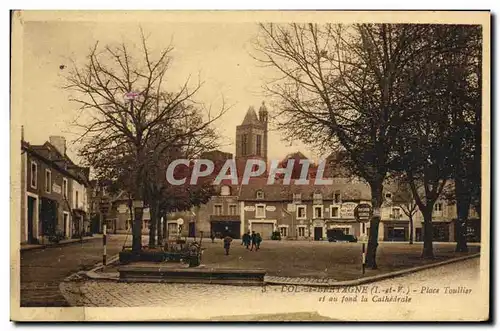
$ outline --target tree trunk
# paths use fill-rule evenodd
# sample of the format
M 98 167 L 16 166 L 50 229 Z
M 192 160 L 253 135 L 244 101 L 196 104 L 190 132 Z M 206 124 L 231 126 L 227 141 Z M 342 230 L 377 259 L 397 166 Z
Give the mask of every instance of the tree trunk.
M 158 245 L 163 246 L 163 237 L 162 220 L 161 214 L 158 210 L 157 234 L 157 239 Z
M 467 233 L 467 225 L 468 217 L 470 206 L 470 195 L 465 188 L 465 185 L 459 180 L 455 182 L 456 205 L 457 211 L 457 218 L 455 226 L 456 228 L 456 237 L 455 239 L 457 244 L 455 251 L 458 252 L 466 252 L 468 251 L 466 235 Z
M 156 237 L 157 213 L 156 202 L 153 200 L 150 204 L 150 216 L 149 237 L 149 244 L 148 244 L 150 248 L 155 248 L 156 246 Z
M 410 245 L 413 244 L 413 216 L 409 216 L 409 228 L 410 226 L 409 233 L 409 243 Z
M 370 183 L 372 200 L 373 215 L 370 221 L 370 230 L 367 248 L 366 263 L 366 267 L 373 269 L 377 269 L 376 257 L 376 253 L 378 245 L 378 237 L 380 218 L 380 209 L 382 202 L 382 193 L 383 187 L 382 180 L 378 182 Z
M 167 231 L 168 230 L 167 225 L 167 216 L 165 212 L 163 215 L 163 236 L 167 242 L 169 240 Z
M 424 242 L 422 254 L 422 258 L 430 259 L 434 259 L 433 248 L 433 236 L 432 213 L 432 204 L 431 207 L 426 207 L 423 212 L 424 222 L 424 231 L 423 235 Z
M 142 249 L 142 225 L 143 211 L 143 207 L 135 207 L 134 210 L 134 217 L 133 226 L 132 251 L 135 253 L 139 253 Z

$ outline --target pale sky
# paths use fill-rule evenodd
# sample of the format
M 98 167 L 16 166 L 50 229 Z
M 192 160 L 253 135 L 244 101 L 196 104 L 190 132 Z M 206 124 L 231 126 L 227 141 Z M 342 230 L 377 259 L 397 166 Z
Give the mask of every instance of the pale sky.
M 68 101 L 69 93 L 60 88 L 64 81 L 62 77 L 68 69 L 59 70 L 60 65 L 71 66 L 70 58 L 82 64 L 89 52 L 89 48 L 98 40 L 101 45 L 119 43 L 123 41 L 132 46 L 140 41 L 140 25 L 148 37 L 148 44 L 154 52 L 167 47 L 171 40 L 174 46 L 173 63 L 168 76 L 169 87 L 179 87 L 190 74 L 194 84 L 199 77 L 205 83 L 195 100 L 219 109 L 222 95 L 233 107 L 216 125 L 222 135 L 220 150 L 235 153 L 234 141 L 236 125 L 240 125 L 249 106 L 253 105 L 257 111 L 264 98 L 261 87 L 263 82 L 275 74 L 268 69 L 260 68 L 249 54 L 255 52 L 251 43 L 258 31 L 258 25 L 251 23 L 161 23 L 139 22 L 135 23 L 77 22 L 24 22 L 23 62 L 23 112 L 22 121 L 25 131 L 25 139 L 33 144 L 40 144 L 47 140 L 50 135 L 65 135 L 68 141 L 69 156 L 78 161 L 75 156 L 79 146 L 70 143 L 76 137 L 75 129 L 69 125 L 76 117 L 77 105 Z M 310 158 L 314 158 L 309 149 L 296 142 L 292 145 L 282 141 L 278 132 L 269 132 L 269 159 L 282 158 L 288 153 L 300 151 Z M 268 109 L 272 111 L 267 100 Z

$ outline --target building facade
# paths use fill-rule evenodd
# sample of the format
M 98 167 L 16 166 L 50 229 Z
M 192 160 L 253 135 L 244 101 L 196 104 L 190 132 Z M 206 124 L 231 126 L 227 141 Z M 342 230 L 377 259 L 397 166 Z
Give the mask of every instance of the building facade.
M 75 165 L 67 155 L 65 138 L 57 136 L 52 136 L 49 141 L 41 145 L 32 145 L 25 141 L 21 140 L 21 164 L 22 168 L 21 175 L 21 243 L 35 243 L 46 242 L 49 237 L 60 234 L 67 238 L 84 234 L 86 230 L 85 225 L 88 220 L 88 207 L 86 199 L 86 190 L 88 183 L 89 169 Z
M 279 231 L 282 238 L 298 240 L 327 240 L 331 231 L 341 231 L 366 240 L 370 230 L 369 222 L 360 223 L 355 219 L 354 212 L 357 205 L 361 203 L 371 205 L 371 191 L 369 186 L 364 180 L 349 177 L 342 159 L 342 153 L 334 153 L 326 159 L 325 177 L 332 179 L 332 185 L 293 185 L 283 185 L 282 179 L 278 179 L 272 186 L 267 184 L 267 173 L 260 178 L 252 178 L 248 185 L 233 185 L 229 183 L 223 183 L 216 188 L 216 193 L 208 203 L 195 209 L 194 226 L 195 232 L 213 233 L 217 235 L 228 234 L 235 238 L 241 238 L 244 232 L 253 231 L 261 234 L 264 239 L 270 239 L 273 232 Z M 384 186 L 383 199 L 378 234 L 378 241 L 410 241 L 410 234 L 415 242 L 423 240 L 423 216 L 409 194 L 402 195 L 395 183 L 387 182 Z M 241 124 L 236 129 L 236 151 L 235 158 L 240 180 L 245 160 L 259 158 L 268 161 L 267 152 L 267 110 L 263 102 L 257 115 L 253 107 L 249 108 Z M 455 241 L 456 205 L 443 199 L 436 202 L 433 213 L 433 241 Z M 468 226 L 468 237 L 470 241 L 480 241 L 480 221 L 478 215 L 472 209 Z M 217 151 L 205 153 L 205 157 L 211 159 L 215 162 L 230 159 L 233 155 Z M 286 156 L 282 164 L 288 159 L 305 158 L 301 152 Z M 412 213 L 413 225 L 408 214 L 408 205 L 412 202 L 415 208 Z M 293 173 L 300 173 L 300 169 L 294 169 Z

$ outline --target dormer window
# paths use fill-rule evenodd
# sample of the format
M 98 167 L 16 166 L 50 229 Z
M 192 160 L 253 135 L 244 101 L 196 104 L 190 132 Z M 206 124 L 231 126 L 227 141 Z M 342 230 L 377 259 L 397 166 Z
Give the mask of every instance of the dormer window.
M 339 190 L 337 190 L 336 192 L 335 190 L 334 197 L 334 202 L 338 204 L 339 203 L 341 203 L 342 199 L 341 200 L 341 195 Z
M 228 186 L 222 186 L 221 188 L 220 195 L 223 196 L 229 196 L 230 194 L 230 187 Z
M 313 200 L 322 200 L 322 194 L 320 193 L 314 193 L 313 196 Z
M 256 198 L 259 199 L 264 199 L 264 192 L 261 190 L 260 190 L 256 192 Z
M 385 195 L 386 199 L 392 199 L 392 193 L 386 193 Z

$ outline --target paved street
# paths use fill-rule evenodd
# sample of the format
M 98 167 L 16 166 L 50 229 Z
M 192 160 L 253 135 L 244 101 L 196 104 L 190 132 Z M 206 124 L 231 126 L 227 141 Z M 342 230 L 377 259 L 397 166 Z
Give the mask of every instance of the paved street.
M 406 320 L 410 319 L 425 320 L 436 314 L 436 302 L 439 301 L 442 308 L 443 319 L 474 318 L 475 309 L 484 308 L 484 296 L 478 296 L 479 258 L 469 260 L 419 272 L 402 277 L 367 285 L 369 293 L 374 286 L 379 286 L 380 291 L 390 286 L 397 288 L 401 286 L 410 291 L 411 302 L 396 306 L 381 302 L 373 302 L 373 293 L 368 295 L 370 301 L 363 303 L 362 310 L 358 304 L 346 302 L 342 303 L 327 301 L 331 296 L 341 300 L 346 295 L 339 293 L 321 293 L 319 288 L 270 286 L 264 288 L 231 286 L 188 284 L 125 283 L 88 281 L 82 282 L 66 282 L 61 284 L 61 288 L 71 304 L 76 305 L 111 307 L 157 307 L 161 309 L 142 310 L 140 315 L 136 315 L 131 311 L 125 316 L 121 315 L 120 319 L 156 319 L 199 319 L 226 319 L 231 315 L 249 315 L 317 312 L 320 316 L 342 320 L 366 319 L 385 320 L 387 310 L 391 307 L 391 318 L 397 320 Z M 461 287 L 472 289 L 471 293 L 445 294 L 445 286 Z M 440 294 L 421 293 L 424 287 L 440 288 Z M 101 311 L 91 311 L 96 314 L 91 317 L 98 319 L 107 317 Z M 326 302 L 319 302 L 322 296 L 326 297 Z M 463 309 L 465 304 L 470 309 Z M 460 311 L 460 316 L 455 313 Z
M 44 249 L 25 251 L 21 253 L 21 306 L 67 306 L 67 303 L 61 295 L 59 291 L 59 284 L 66 277 L 80 270 L 88 269 L 102 260 L 102 240 L 97 239 L 82 243 L 75 243 L 59 247 L 52 247 Z M 116 254 L 120 251 L 126 237 L 123 235 L 112 236 L 111 234 L 108 238 L 108 252 L 109 256 Z M 131 239 L 129 235 L 127 242 L 130 243 Z

